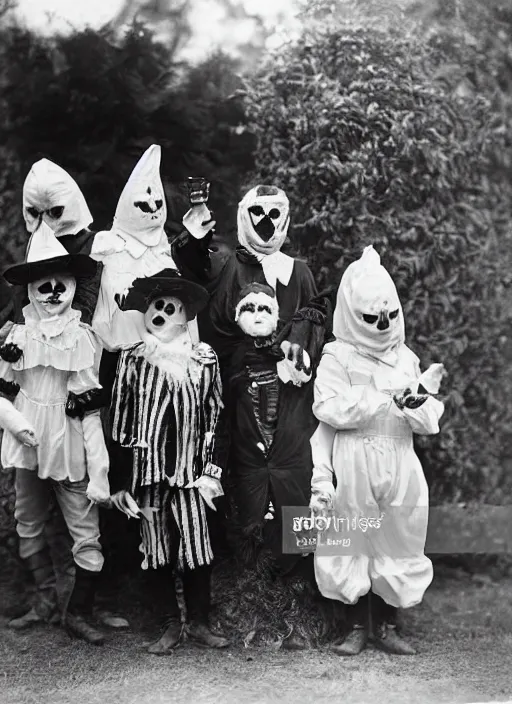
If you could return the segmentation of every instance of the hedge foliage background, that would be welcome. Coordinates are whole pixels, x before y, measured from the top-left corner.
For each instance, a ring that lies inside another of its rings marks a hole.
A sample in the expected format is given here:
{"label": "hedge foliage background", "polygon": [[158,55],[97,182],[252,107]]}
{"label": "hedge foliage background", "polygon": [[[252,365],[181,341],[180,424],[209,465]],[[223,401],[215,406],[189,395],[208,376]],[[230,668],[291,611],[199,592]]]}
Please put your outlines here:
{"label": "hedge foliage background", "polygon": [[212,180],[212,206],[226,233],[234,230],[237,203],[243,189],[259,181],[273,181],[288,191],[292,204],[291,244],[310,262],[320,287],[336,286],[345,267],[373,242],[397,283],[404,306],[409,343],[425,363],[444,361],[450,374],[445,385],[447,409],[440,436],[418,441],[434,500],[504,502],[512,497],[512,476],[510,339],[512,263],[511,108],[512,84],[512,11],[506,2],[475,0],[337,0],[310,0],[304,3],[304,30],[300,39],[260,62],[256,72],[239,77],[235,61],[219,54],[195,67],[182,64],[142,26],[134,26],[124,39],[102,32],[85,31],[49,40],[17,27],[0,26],[0,230],[2,267],[22,256],[27,238],[21,217],[21,186],[31,163],[45,155],[70,171],[83,189],[99,229],[109,225],[123,185],[141,152],[153,142],[163,145],[163,173],[169,199],[169,228],[177,227],[186,206],[180,182],[188,175],[204,175]]}
{"label": "hedge foliage background", "polygon": [[444,361],[449,374],[445,387],[447,408],[439,437],[418,440],[434,500],[499,502],[510,500],[512,459],[510,354],[512,221],[510,102],[511,24],[488,13],[483,3],[453,3],[451,16],[445,3],[438,14],[427,10],[426,4],[361,2],[310,2],[308,27],[298,43],[274,56],[256,78],[246,80],[246,107],[251,129],[259,136],[253,180],[276,182],[288,192],[294,204],[291,237],[301,254],[309,259],[321,287],[337,285],[344,269],[372,242],[395,279],[405,309],[408,342],[425,364]]}

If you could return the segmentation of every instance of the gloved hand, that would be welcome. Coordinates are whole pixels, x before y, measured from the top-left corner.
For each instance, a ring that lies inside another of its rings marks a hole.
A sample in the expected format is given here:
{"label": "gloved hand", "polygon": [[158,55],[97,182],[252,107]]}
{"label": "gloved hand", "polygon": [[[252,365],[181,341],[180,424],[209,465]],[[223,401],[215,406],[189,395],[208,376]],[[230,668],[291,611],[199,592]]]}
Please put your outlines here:
{"label": "gloved hand", "polygon": [[428,398],[428,394],[412,394],[409,387],[402,392],[393,396],[393,399],[395,403],[400,410],[403,410],[404,407],[410,409],[416,409],[420,407]]}
{"label": "gloved hand", "polygon": [[112,505],[120,511],[124,513],[130,518],[139,518],[140,511],[139,507],[129,492],[124,489],[109,497],[111,498]]}
{"label": "gloved hand", "polygon": [[198,489],[203,499],[208,506],[215,511],[217,510],[212,500],[225,494],[224,493],[220,481],[208,475],[202,475],[192,483],[185,488],[191,488],[193,487]]}
{"label": "gloved hand", "polygon": [[[22,350],[19,346],[14,343],[9,343],[0,345],[0,357],[4,360],[10,363],[14,363],[18,361],[23,354]],[[8,330],[9,323],[12,329],[13,324],[9,320],[2,329],[2,334],[5,329],[6,333],[5,338],[9,334],[10,328]]]}
{"label": "gloved hand", "polygon": [[286,358],[277,364],[278,374],[283,383],[291,382],[296,386],[300,386],[310,380],[312,374],[310,358],[306,350],[298,344],[287,341],[281,342],[281,348]]}
{"label": "gloved hand", "polygon": [[332,510],[333,506],[331,496],[325,493],[313,492],[311,498],[309,506],[315,517],[320,516],[326,516],[328,512]]}
{"label": "gloved hand", "polygon": [[38,446],[39,443],[34,431],[26,429],[20,431],[16,433],[16,437],[19,442],[28,447],[34,448]]}
{"label": "gloved hand", "polygon": [[107,399],[103,389],[92,389],[79,395],[69,392],[66,407],[66,415],[72,418],[76,418],[83,420],[86,413],[97,410],[107,404]]}
{"label": "gloved hand", "polygon": [[192,207],[185,215],[182,220],[183,225],[192,236],[196,239],[202,239],[214,228],[216,223],[212,218],[211,214],[205,203]]}
{"label": "gloved hand", "polygon": [[105,503],[109,501],[110,497],[110,489],[107,475],[101,475],[99,476],[90,478],[87,488],[86,493],[87,498],[95,503]]}

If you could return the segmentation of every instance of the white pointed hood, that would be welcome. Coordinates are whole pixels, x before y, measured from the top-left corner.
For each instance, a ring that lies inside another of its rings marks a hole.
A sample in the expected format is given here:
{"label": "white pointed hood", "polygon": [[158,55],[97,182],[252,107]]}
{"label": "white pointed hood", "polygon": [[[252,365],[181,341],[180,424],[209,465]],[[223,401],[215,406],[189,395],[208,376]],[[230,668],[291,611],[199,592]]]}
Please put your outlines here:
{"label": "white pointed hood", "polygon": [[[343,276],[338,290],[333,322],[333,331],[336,338],[341,341],[352,345],[362,352],[380,359],[389,356],[389,361],[393,364],[393,354],[398,346],[405,341],[405,332],[403,312],[395,285],[387,270],[380,264],[380,257],[372,246],[367,246],[359,260],[348,266]],[[385,312],[390,325],[385,329],[377,329],[377,317]]]}
{"label": "white pointed hood", "polygon": [[29,241],[26,254],[26,263],[35,263],[53,259],[57,257],[69,257],[68,253],[64,246],[59,242],[51,228],[42,222],[38,229],[32,235]]}
{"label": "white pointed hood", "polygon": [[147,247],[153,247],[160,242],[167,217],[167,210],[163,186],[160,175],[161,147],[157,145],[151,145],[144,153],[132,172],[121,194],[116,211],[112,230],[121,235],[127,235],[137,240]]}
{"label": "white pointed hood", "polygon": [[62,168],[48,159],[44,158],[33,164],[27,176],[23,188],[23,214],[28,231],[33,234],[41,221],[47,224],[57,237],[78,233],[92,223],[93,219],[82,192],[74,179]]}

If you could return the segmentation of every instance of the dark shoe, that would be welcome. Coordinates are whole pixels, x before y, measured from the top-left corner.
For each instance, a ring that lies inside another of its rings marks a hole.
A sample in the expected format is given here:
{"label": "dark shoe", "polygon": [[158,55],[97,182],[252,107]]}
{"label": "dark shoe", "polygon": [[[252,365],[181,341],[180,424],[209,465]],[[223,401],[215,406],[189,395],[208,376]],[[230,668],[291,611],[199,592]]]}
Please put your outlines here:
{"label": "dark shoe", "polygon": [[177,619],[172,619],[159,639],[148,647],[147,652],[158,655],[163,655],[167,654],[175,648],[179,644],[181,637],[183,628],[181,622]]}
{"label": "dark shoe", "polygon": [[76,564],[74,586],[64,610],[63,624],[69,634],[95,645],[102,645],[105,640],[105,634],[92,625],[93,615],[93,607],[98,579],[100,573],[86,570]]}
{"label": "dark shoe", "polygon": [[32,607],[25,613],[12,619],[7,623],[8,627],[17,630],[21,630],[45,623],[59,623],[59,613],[56,586],[56,577],[49,549],[47,547],[23,559],[24,564],[31,575],[36,588],[35,597],[32,603]]}
{"label": "dark shoe", "polygon": [[113,629],[126,629],[130,627],[130,623],[126,619],[111,612],[103,609],[95,608],[93,611],[95,619],[96,620],[103,625]]}
{"label": "dark shoe", "polygon": [[331,650],[336,654],[343,656],[354,656],[360,654],[366,647],[368,640],[368,629],[363,626],[354,626],[350,631],[342,643],[331,646]]}
{"label": "dark shoe", "polygon": [[281,647],[284,650],[293,651],[307,650],[309,647],[307,640],[302,636],[294,630],[289,636],[283,640]]}
{"label": "dark shoe", "polygon": [[54,625],[58,624],[60,620],[60,616],[57,608],[53,609],[50,613],[42,615],[36,608],[32,607],[29,611],[22,616],[11,619],[7,624],[8,628],[16,630],[24,630],[37,625],[48,623]]}
{"label": "dark shoe", "polygon": [[207,625],[202,623],[193,622],[187,625],[187,634],[190,640],[200,646],[219,649],[228,647],[230,643],[228,639],[217,635],[211,632]]}
{"label": "dark shoe", "polygon": [[395,625],[381,623],[376,627],[374,641],[376,647],[390,654],[405,655],[415,655],[417,651],[398,635]]}
{"label": "dark shoe", "polygon": [[70,635],[81,639],[93,645],[102,645],[105,641],[105,635],[93,626],[87,621],[85,616],[68,612],[65,617],[64,624],[67,630]]}

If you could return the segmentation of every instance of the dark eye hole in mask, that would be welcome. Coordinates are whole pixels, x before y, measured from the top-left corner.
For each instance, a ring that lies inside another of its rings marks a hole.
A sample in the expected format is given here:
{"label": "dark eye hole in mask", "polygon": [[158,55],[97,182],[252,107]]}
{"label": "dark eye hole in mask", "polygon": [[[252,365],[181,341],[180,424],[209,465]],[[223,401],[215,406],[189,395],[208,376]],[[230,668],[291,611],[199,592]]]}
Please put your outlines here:
{"label": "dark eye hole in mask", "polygon": [[61,294],[65,292],[66,291],[66,287],[65,286],[62,282],[58,282],[54,288],[54,293],[59,294]]}
{"label": "dark eye hole in mask", "polygon": [[172,303],[168,303],[164,311],[168,316],[172,316],[176,311],[176,308],[174,304]]}
{"label": "dark eye hole in mask", "polygon": [[157,316],[152,319],[152,324],[158,327],[164,325],[165,321],[165,319],[161,316]]}
{"label": "dark eye hole in mask", "polygon": [[50,218],[57,220],[61,217],[64,211],[64,206],[57,206],[50,208],[47,212]]}
{"label": "dark eye hole in mask", "polygon": [[269,306],[265,305],[259,305],[257,311],[260,312],[265,312],[271,315],[271,309]]}
{"label": "dark eye hole in mask", "polygon": [[139,201],[134,203],[135,207],[140,209],[142,212],[147,213],[151,213],[152,211],[151,207],[150,207],[149,203],[148,203],[144,201]]}
{"label": "dark eye hole in mask", "polygon": [[43,294],[52,293],[53,293],[53,288],[51,282],[45,282],[45,283],[38,287],[38,291]]}
{"label": "dark eye hole in mask", "polygon": [[364,321],[369,324],[373,324],[377,322],[379,316],[375,315],[363,314],[362,316]]}
{"label": "dark eye hole in mask", "polygon": [[40,217],[42,213],[35,208],[36,207],[29,206],[27,208],[26,206],[26,211],[31,217],[36,218]]}
{"label": "dark eye hole in mask", "polygon": [[155,205],[157,209],[158,210],[162,208],[163,204],[163,200],[160,199],[155,201]]}
{"label": "dark eye hole in mask", "polygon": [[241,306],[240,310],[240,314],[244,312],[249,312],[254,313],[255,311],[255,307],[254,303],[246,303]]}
{"label": "dark eye hole in mask", "polygon": [[156,310],[160,311],[164,309],[165,302],[162,300],[160,299],[155,302],[154,306]]}
{"label": "dark eye hole in mask", "polygon": [[398,316],[399,310],[400,309],[397,309],[389,313],[389,317],[390,319],[394,319]]}
{"label": "dark eye hole in mask", "polygon": [[280,211],[276,208],[272,208],[268,214],[269,217],[273,220],[277,220],[280,216],[281,215]]}
{"label": "dark eye hole in mask", "polygon": [[254,205],[256,206],[252,206],[248,209],[251,214],[257,217],[261,217],[265,215],[264,209],[259,205]]}

